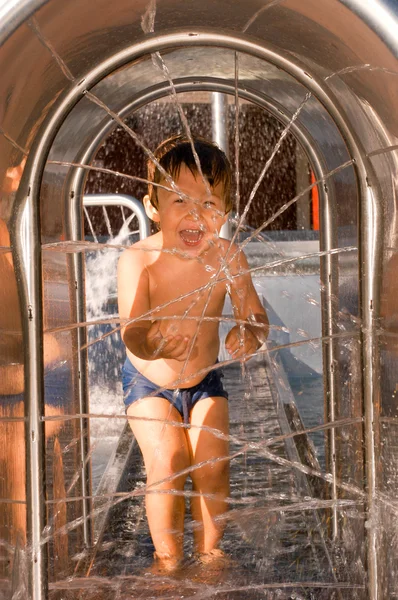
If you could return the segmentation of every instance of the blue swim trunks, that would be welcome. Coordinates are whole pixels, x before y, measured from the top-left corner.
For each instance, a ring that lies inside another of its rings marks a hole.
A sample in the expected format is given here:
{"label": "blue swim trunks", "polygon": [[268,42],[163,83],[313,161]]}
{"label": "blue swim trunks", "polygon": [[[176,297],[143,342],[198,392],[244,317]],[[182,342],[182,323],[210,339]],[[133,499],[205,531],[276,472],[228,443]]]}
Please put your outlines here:
{"label": "blue swim trunks", "polygon": [[178,411],[183,419],[184,423],[189,424],[189,415],[193,407],[199,400],[211,397],[223,397],[228,399],[228,394],[223,387],[221,379],[224,376],[220,370],[211,370],[202,381],[198,384],[189,388],[168,389],[159,391],[159,387],[144,376],[132,365],[131,361],[127,358],[122,369],[122,380],[124,396],[124,403],[127,409],[133,403],[145,397],[162,397],[169,401]]}

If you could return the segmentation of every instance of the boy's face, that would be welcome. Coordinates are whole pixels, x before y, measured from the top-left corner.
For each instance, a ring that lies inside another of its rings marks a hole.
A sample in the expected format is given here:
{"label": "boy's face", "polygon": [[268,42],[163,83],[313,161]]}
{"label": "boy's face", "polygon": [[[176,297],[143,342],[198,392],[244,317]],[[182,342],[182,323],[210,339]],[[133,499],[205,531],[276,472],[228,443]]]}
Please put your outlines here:
{"label": "boy's face", "polygon": [[195,256],[199,255],[209,247],[209,242],[217,237],[220,230],[227,218],[223,196],[223,183],[211,188],[211,195],[208,195],[205,184],[199,174],[195,175],[182,163],[179,175],[175,180],[178,189],[185,195],[183,198],[173,191],[169,191],[159,188],[157,192],[158,202],[158,209],[148,206],[149,199],[145,200],[147,212],[152,219],[160,224],[165,248],[173,248]]}

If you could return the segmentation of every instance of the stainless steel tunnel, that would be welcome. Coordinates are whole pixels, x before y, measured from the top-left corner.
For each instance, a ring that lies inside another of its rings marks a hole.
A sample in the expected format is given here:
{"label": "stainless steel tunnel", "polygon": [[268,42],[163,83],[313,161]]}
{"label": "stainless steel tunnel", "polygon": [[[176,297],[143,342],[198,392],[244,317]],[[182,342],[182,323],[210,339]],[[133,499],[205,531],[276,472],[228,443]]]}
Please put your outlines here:
{"label": "stainless steel tunnel", "polygon": [[[55,517],[47,514],[45,503],[47,458],[45,426],[61,422],[74,445],[73,462],[81,467],[68,520],[82,520],[69,541],[68,554],[76,554],[91,543],[90,480],[88,453],[87,359],[85,323],[83,258],[81,252],[58,252],[53,249],[82,239],[82,202],[88,170],[75,165],[90,165],[108,134],[139,108],[177,93],[218,92],[255,104],[289,128],[307,156],[319,185],[321,223],[322,333],[330,338],[323,346],[323,366],[327,420],[331,422],[344,415],[345,381],[342,372],[338,335],[341,331],[340,314],[347,309],[353,315],[352,330],[359,340],[355,347],[357,417],[362,418],[364,442],[359,444],[357,484],[363,485],[366,501],[366,595],[373,600],[386,598],[384,563],[387,550],[380,526],[378,503],[382,495],[397,511],[396,488],[382,485],[382,449],[388,427],[396,435],[396,415],[382,410],[387,398],[380,369],[381,353],[389,352],[393,373],[398,363],[394,357],[397,236],[398,67],[398,3],[394,0],[116,0],[112,5],[104,0],[2,0],[0,7],[0,235],[1,312],[0,330],[4,335],[0,359],[1,396],[0,437],[21,459],[20,477],[26,480],[11,497],[7,481],[2,488],[1,506],[9,506],[11,517],[0,535],[4,546],[13,546],[15,557],[26,544],[32,549],[24,565],[29,574],[26,598],[44,600],[48,593],[48,552],[58,551],[47,543]],[[345,464],[339,452],[341,441],[332,427],[328,434],[328,468],[331,474],[330,498],[337,498],[336,477],[344,477]],[[45,380],[54,370],[57,378],[64,376],[67,391],[55,406],[48,401]],[[21,505],[26,505],[26,538],[16,533]],[[159,52],[168,67],[168,76],[153,64],[153,55]],[[338,538],[342,525],[334,514],[329,534]],[[1,575],[6,587],[22,568],[15,558],[14,574]],[[25,432],[24,439],[9,431],[11,423]],[[54,447],[51,464],[61,457]],[[352,252],[329,253],[350,246]],[[69,373],[58,371],[66,364]]]}

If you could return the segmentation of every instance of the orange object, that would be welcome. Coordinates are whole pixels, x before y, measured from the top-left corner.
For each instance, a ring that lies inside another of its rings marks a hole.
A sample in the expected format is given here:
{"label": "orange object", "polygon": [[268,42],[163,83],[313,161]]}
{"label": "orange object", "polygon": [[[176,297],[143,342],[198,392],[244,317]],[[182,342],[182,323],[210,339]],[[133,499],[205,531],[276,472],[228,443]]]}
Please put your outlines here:
{"label": "orange object", "polygon": [[[318,187],[314,186],[311,190],[311,196],[312,218],[312,230],[319,230],[319,198]],[[316,181],[313,171],[311,171],[311,185]]]}

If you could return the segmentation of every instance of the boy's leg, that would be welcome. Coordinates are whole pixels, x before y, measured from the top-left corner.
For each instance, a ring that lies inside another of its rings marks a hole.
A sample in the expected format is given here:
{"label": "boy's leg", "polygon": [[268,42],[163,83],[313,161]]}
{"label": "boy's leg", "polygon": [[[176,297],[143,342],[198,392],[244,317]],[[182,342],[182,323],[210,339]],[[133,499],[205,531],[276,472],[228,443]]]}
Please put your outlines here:
{"label": "boy's leg", "polygon": [[[174,476],[189,466],[190,458],[185,429],[172,424],[172,422],[182,423],[181,415],[165,398],[150,397],[131,404],[127,411],[128,417],[138,417],[138,419],[129,419],[130,426],[137,440],[143,455],[147,476],[146,510],[150,531],[158,558],[172,559],[177,561],[182,557],[185,502],[183,494],[167,493],[167,490],[183,491],[187,475]],[[145,421],[145,418],[157,420]],[[163,493],[155,493],[158,489]]]}
{"label": "boy's leg", "polygon": [[[204,495],[191,498],[191,510],[193,519],[203,525],[194,530],[196,550],[200,553],[207,553],[216,548],[223,534],[224,528],[223,520],[216,518],[223,515],[227,509],[226,499],[229,494],[229,460],[221,460],[229,458],[229,447],[228,440],[221,439],[211,432],[202,430],[196,427],[191,427],[187,432],[190,444],[192,466],[205,461],[210,461],[205,465],[191,472],[194,491]],[[218,430],[227,436],[229,432],[228,401],[223,397],[214,397],[200,400],[196,403],[191,412],[191,426],[204,426]]]}

